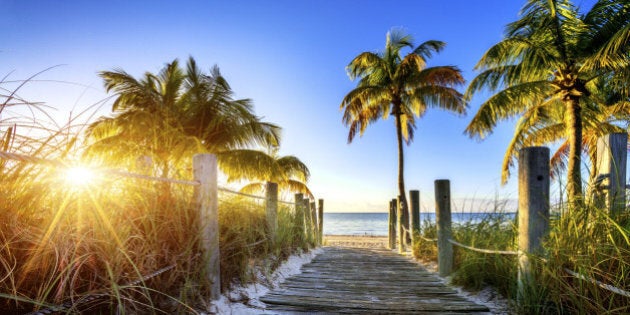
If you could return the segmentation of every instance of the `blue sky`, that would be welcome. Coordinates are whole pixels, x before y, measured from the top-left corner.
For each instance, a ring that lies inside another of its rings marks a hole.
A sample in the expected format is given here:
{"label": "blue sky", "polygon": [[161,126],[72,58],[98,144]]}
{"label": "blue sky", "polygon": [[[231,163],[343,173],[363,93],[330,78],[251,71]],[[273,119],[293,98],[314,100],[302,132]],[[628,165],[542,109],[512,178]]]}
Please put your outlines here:
{"label": "blue sky", "polygon": [[[346,76],[345,67],[353,57],[364,51],[378,51],[384,47],[386,33],[393,27],[402,27],[415,38],[416,43],[431,39],[446,41],[447,48],[429,61],[429,65],[454,65],[459,66],[468,82],[474,77],[473,67],[485,50],[501,39],[504,25],[516,19],[523,2],[511,0],[371,1],[237,1],[56,1],[0,0],[4,18],[0,19],[0,77],[8,75],[8,80],[24,79],[51,66],[58,66],[40,75],[38,79],[77,83],[33,82],[20,91],[21,96],[31,101],[41,101],[54,108],[60,120],[107,97],[97,71],[121,68],[137,77],[146,71],[157,72],[168,62],[193,56],[201,67],[208,69],[217,63],[239,98],[253,98],[257,114],[283,127],[282,155],[296,155],[308,165],[312,173],[310,185],[317,197],[326,199],[326,211],[386,211],[388,200],[397,194],[396,182],[397,156],[393,120],[380,121],[350,145],[346,144],[347,130],[341,123],[340,101],[356,85]],[[515,178],[506,187],[500,187],[500,169],[503,153],[513,132],[513,122],[502,123],[489,138],[481,142],[470,139],[462,133],[482,99],[478,98],[471,101],[469,113],[464,117],[437,111],[430,112],[419,122],[415,140],[405,151],[407,189],[420,189],[423,211],[433,211],[433,180],[450,178],[452,194],[459,200],[467,200],[470,211],[470,201],[493,197],[517,198]],[[111,106],[106,102],[99,113],[107,114]]]}

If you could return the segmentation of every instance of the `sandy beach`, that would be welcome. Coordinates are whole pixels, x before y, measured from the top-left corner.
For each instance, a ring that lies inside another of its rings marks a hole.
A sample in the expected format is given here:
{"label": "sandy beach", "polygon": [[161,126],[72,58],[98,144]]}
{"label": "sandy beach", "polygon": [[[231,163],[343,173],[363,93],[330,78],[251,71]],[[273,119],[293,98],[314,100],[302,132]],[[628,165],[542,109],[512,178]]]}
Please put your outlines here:
{"label": "sandy beach", "polygon": [[355,235],[324,235],[324,246],[354,247],[367,248],[388,248],[388,237],[384,236]]}

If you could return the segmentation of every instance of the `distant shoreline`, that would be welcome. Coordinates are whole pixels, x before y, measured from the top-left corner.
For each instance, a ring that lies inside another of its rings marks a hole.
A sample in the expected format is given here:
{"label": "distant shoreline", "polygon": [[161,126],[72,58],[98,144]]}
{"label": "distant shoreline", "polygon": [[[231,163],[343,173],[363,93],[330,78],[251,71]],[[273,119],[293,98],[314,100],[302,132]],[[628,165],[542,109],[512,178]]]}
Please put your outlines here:
{"label": "distant shoreline", "polygon": [[368,248],[388,248],[388,236],[361,235],[324,235],[324,245],[327,246],[349,247]]}
{"label": "distant shoreline", "polygon": [[[463,211],[465,212],[455,211],[450,212],[453,214],[516,214],[517,212],[518,211],[502,212],[495,212],[489,211],[477,212]],[[388,214],[388,212],[349,212],[325,211],[324,214]],[[435,214],[435,212],[424,212],[422,211],[419,213],[424,214]]]}
{"label": "distant shoreline", "polygon": [[384,237],[382,238],[387,238],[388,236],[381,235],[363,234],[324,234],[324,237],[343,237],[366,238],[379,238]]}

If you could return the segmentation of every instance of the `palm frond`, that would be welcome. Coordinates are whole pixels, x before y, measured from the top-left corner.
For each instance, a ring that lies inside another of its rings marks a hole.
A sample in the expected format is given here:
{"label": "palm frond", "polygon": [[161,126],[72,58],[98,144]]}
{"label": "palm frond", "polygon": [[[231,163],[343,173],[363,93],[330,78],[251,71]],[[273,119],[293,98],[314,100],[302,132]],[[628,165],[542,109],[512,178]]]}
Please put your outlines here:
{"label": "palm frond", "polygon": [[614,70],[618,70],[626,68],[630,65],[630,59],[628,55],[630,43],[630,19],[627,19],[625,25],[618,25],[621,27],[614,34],[609,37],[608,41],[601,45],[601,48],[587,59],[585,61],[583,66],[584,70],[590,70],[600,68],[605,68]]}
{"label": "palm frond", "polygon": [[294,156],[283,156],[276,160],[277,164],[282,168],[283,172],[287,178],[293,178],[303,182],[308,182],[310,176],[310,172],[307,166],[301,160]]}
{"label": "palm frond", "polygon": [[598,68],[620,69],[628,66],[628,42],[630,35],[628,12],[630,12],[630,4],[626,1],[598,1],[587,13],[583,18],[584,23],[589,27],[589,31],[582,41],[581,46],[590,56],[583,64],[584,70],[590,70]]}
{"label": "palm frond", "polygon": [[423,60],[430,59],[433,55],[433,53],[438,53],[442,51],[446,47],[446,43],[441,41],[435,40],[429,40],[422,43],[415,48],[411,53],[413,54],[421,56]]}
{"label": "palm frond", "polygon": [[460,69],[454,66],[437,66],[427,68],[415,73],[405,84],[407,88],[411,88],[419,86],[435,86],[458,87],[464,84],[465,80],[462,75]]}
{"label": "palm frond", "polygon": [[229,182],[244,180],[263,181],[268,180],[276,182],[284,179],[283,170],[276,162],[274,158],[263,152],[255,150],[240,149],[238,150],[231,150],[217,153],[218,166],[228,177]]}
{"label": "palm frond", "polygon": [[309,198],[313,200],[315,199],[313,194],[309,187],[304,183],[296,180],[288,180],[279,184],[279,189],[291,192],[303,193],[304,194]]}
{"label": "palm frond", "polygon": [[265,183],[261,182],[252,182],[254,183],[249,183],[242,187],[239,191],[243,193],[256,195],[258,194],[262,194],[266,192],[266,188]]}
{"label": "palm frond", "polygon": [[347,73],[351,80],[368,76],[373,73],[377,71],[377,69],[385,69],[386,66],[381,58],[377,54],[369,52],[363,52],[356,57],[350,62],[346,68]]}
{"label": "palm frond", "polygon": [[471,121],[465,131],[469,136],[482,139],[489,135],[499,120],[513,117],[523,112],[528,108],[540,103],[544,102],[547,98],[552,96],[553,89],[548,81],[538,81],[525,83],[509,87],[499,92],[491,97],[482,104],[474,118]]}
{"label": "palm frond", "polygon": [[442,109],[463,115],[465,114],[468,106],[463,100],[463,96],[460,92],[453,88],[441,86],[424,86],[414,90],[409,101],[413,110],[417,116],[421,116],[427,107]]}

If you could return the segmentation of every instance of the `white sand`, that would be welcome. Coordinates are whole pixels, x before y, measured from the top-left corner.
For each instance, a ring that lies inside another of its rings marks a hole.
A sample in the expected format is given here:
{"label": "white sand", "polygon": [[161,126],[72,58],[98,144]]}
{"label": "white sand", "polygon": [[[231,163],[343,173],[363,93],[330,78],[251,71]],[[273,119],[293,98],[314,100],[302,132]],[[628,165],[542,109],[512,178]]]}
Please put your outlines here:
{"label": "white sand", "polygon": [[309,263],[315,256],[321,252],[321,249],[314,249],[307,253],[292,256],[273,272],[271,276],[267,277],[261,273],[258,276],[259,282],[245,286],[235,286],[228,292],[222,295],[219,300],[213,301],[212,312],[218,314],[264,314],[265,305],[257,299],[266,294],[271,290],[278,287],[287,278],[293,275],[300,273],[302,265]]}
{"label": "white sand", "polygon": [[[509,300],[499,294],[495,288],[491,286],[487,286],[478,292],[474,292],[468,291],[461,287],[450,284],[450,286],[456,289],[459,295],[471,301],[485,306],[489,308],[492,314],[507,315],[511,314],[509,307]],[[424,261],[415,260],[420,264],[426,268],[427,270],[432,272],[445,283],[450,283],[451,278],[449,277],[444,278],[437,275],[438,271],[437,262],[424,260]]]}
{"label": "white sand", "polygon": [[328,246],[349,247],[372,248],[388,248],[388,238],[385,236],[364,236],[342,235],[324,235],[324,245]]}

